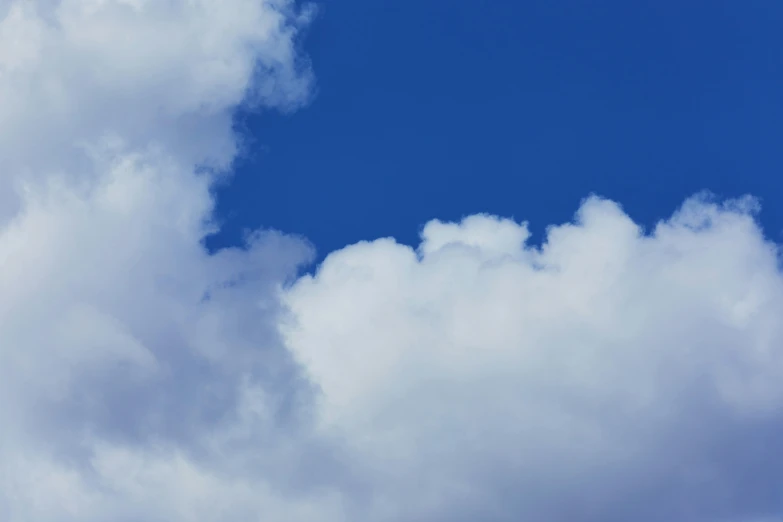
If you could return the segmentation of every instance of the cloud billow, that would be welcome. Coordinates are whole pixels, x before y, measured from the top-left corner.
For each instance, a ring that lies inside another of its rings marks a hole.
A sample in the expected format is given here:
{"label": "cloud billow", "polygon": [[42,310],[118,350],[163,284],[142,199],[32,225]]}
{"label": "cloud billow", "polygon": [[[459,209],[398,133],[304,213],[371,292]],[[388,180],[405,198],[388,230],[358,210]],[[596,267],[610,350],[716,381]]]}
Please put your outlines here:
{"label": "cloud billow", "polygon": [[214,230],[212,184],[231,165],[238,148],[231,117],[242,103],[290,111],[308,102],[314,81],[297,41],[312,12],[287,0],[13,0],[0,3],[0,348],[0,518],[11,522],[371,521],[514,520],[740,522],[781,520],[781,466],[773,448],[780,437],[783,394],[783,287],[777,246],[763,237],[753,199],[722,203],[697,196],[647,234],[614,203],[594,197],[584,200],[573,223],[550,227],[542,248],[529,246],[526,225],[486,215],[426,224],[416,250],[387,238],[351,245],[330,254],[314,274],[295,279],[299,268],[313,257],[310,244],[273,230],[254,233],[243,247],[207,253],[202,240]]}

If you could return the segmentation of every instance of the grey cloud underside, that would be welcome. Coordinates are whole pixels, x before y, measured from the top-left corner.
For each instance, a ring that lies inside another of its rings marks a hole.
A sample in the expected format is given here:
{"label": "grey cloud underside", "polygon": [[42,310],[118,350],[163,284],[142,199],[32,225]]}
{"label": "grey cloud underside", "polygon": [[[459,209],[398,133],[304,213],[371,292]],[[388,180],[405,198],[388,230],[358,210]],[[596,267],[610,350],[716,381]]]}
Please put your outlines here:
{"label": "grey cloud underside", "polygon": [[491,216],[471,216],[459,223],[429,222],[416,250],[386,239],[352,245],[331,254],[312,276],[295,277],[313,254],[305,240],[272,231],[257,232],[244,247],[209,254],[201,243],[214,230],[212,184],[229,167],[239,145],[231,124],[233,110],[243,103],[288,110],[308,102],[313,80],[297,38],[313,11],[285,0],[0,0],[0,222],[0,519],[15,522],[504,521],[531,520],[598,521],[765,522],[783,521],[781,462],[777,453],[783,396],[783,287],[777,246],[763,238],[752,199],[723,203],[697,197],[646,234],[613,203],[593,197],[584,201],[573,223],[551,228],[543,248],[527,247],[527,226]]}

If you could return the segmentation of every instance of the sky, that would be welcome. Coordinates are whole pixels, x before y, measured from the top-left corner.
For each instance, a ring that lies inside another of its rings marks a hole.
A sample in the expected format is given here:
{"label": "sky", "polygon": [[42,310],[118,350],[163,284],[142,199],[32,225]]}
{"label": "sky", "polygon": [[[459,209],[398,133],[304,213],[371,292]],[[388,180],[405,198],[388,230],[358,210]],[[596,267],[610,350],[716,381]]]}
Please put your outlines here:
{"label": "sky", "polygon": [[587,522],[783,522],[783,458],[776,449],[783,433],[783,307],[778,166],[781,7],[771,2],[433,2],[242,0],[0,0],[0,520],[11,522],[450,522],[542,520]]}
{"label": "sky", "polygon": [[[415,245],[421,225],[432,218],[453,220],[480,211],[528,220],[539,241],[547,224],[570,221],[580,200],[592,192],[619,201],[631,216],[648,227],[672,213],[685,198],[706,189],[725,199],[750,194],[765,200],[781,192],[781,169],[783,54],[779,28],[783,7],[775,1],[547,2],[487,2],[422,0],[416,4],[383,0],[323,0],[303,43],[317,76],[317,94],[307,110],[282,115],[241,113],[240,121],[255,143],[238,163],[233,181],[219,192],[218,213],[224,220],[223,236],[215,239],[215,245],[239,241],[244,229],[269,226],[308,237],[323,255],[346,244],[380,236],[392,236]],[[783,227],[783,214],[772,201],[759,217],[770,235],[779,241]]]}

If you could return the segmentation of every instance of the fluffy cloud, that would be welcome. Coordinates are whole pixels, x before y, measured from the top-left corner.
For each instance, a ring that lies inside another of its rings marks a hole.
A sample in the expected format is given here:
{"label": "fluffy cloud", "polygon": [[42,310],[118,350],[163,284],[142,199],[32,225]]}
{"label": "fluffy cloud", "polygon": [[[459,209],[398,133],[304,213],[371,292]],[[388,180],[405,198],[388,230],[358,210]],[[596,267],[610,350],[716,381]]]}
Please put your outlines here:
{"label": "fluffy cloud", "polygon": [[306,62],[297,52],[297,33],[311,15],[289,0],[0,0],[0,340],[0,519],[12,522],[372,521],[518,520],[740,522],[775,519],[783,510],[777,489],[783,478],[773,447],[781,435],[783,286],[776,247],[763,238],[751,199],[720,205],[698,197],[646,235],[613,203],[594,198],[584,202],[574,223],[551,228],[542,249],[526,245],[526,226],[489,216],[472,216],[459,223],[428,223],[417,251],[386,238],[333,252],[313,275],[295,279],[298,268],[312,257],[306,241],[275,232],[256,232],[243,247],[208,254],[202,240],[213,231],[211,184],[229,167],[241,144],[232,127],[232,113],[240,103],[289,110],[307,102],[312,81]]}
{"label": "fluffy cloud", "polygon": [[317,481],[299,461],[313,446],[297,442],[308,437],[304,385],[277,336],[275,320],[279,304],[274,292],[310,254],[309,245],[270,231],[253,235],[246,247],[208,255],[201,242],[213,230],[211,185],[232,160],[239,146],[232,128],[232,113],[240,103],[287,110],[307,101],[311,81],[306,62],[296,54],[297,32],[309,15],[290,2],[277,0],[199,0],[143,1],[27,0],[0,3],[0,328],[0,519],[11,522],[314,519],[314,513],[340,520],[340,507],[333,494],[316,490]]}
{"label": "fluffy cloud", "polygon": [[767,455],[783,432],[778,426],[783,405],[783,287],[776,247],[765,241],[754,219],[752,199],[718,205],[701,198],[688,201],[678,213],[646,234],[613,203],[592,197],[583,204],[574,223],[550,228],[543,248],[525,247],[526,226],[489,216],[472,216],[459,223],[429,222],[417,251],[388,239],[350,246],[329,256],[315,275],[300,279],[285,296],[292,313],[284,327],[287,345],[320,390],[317,430],[348,440],[356,458],[374,470],[372,480],[396,520],[748,520],[749,516],[781,514],[778,486],[783,483],[777,460]]}
{"label": "fluffy cloud", "polygon": [[197,164],[223,169],[229,165],[238,147],[232,127],[232,113],[239,102],[290,109],[302,104],[308,97],[312,80],[306,62],[296,53],[296,31],[309,20],[311,10],[296,10],[293,0],[231,0],[224,2],[205,0],[4,0],[0,2],[0,166],[0,191],[6,218],[16,210],[13,188],[52,173],[83,181],[93,175],[93,157],[108,148],[138,151],[151,148],[176,157],[188,169]]}

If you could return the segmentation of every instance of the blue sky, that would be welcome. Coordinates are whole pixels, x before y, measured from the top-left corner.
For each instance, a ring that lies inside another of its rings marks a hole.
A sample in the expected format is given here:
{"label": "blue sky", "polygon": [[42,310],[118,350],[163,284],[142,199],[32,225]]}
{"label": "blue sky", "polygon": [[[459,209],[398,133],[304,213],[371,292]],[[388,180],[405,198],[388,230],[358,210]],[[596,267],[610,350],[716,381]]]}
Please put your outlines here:
{"label": "blue sky", "polygon": [[420,227],[430,218],[455,219],[478,211],[529,220],[537,238],[547,224],[570,220],[581,199],[594,192],[620,202],[632,218],[647,225],[667,216],[687,197],[705,188],[724,198],[752,193],[765,203],[761,219],[768,234],[779,240],[783,223],[783,209],[774,203],[781,191],[783,123],[783,38],[780,31],[783,7],[779,2],[675,1],[640,2],[454,1],[323,0],[303,43],[317,76],[317,95],[307,109],[291,114],[241,114],[239,119],[255,141],[247,158],[240,160],[234,181],[219,192],[219,216],[224,222],[223,233],[210,244],[236,244],[244,228],[268,226],[307,236],[322,254],[358,240],[388,235],[415,244]]}

